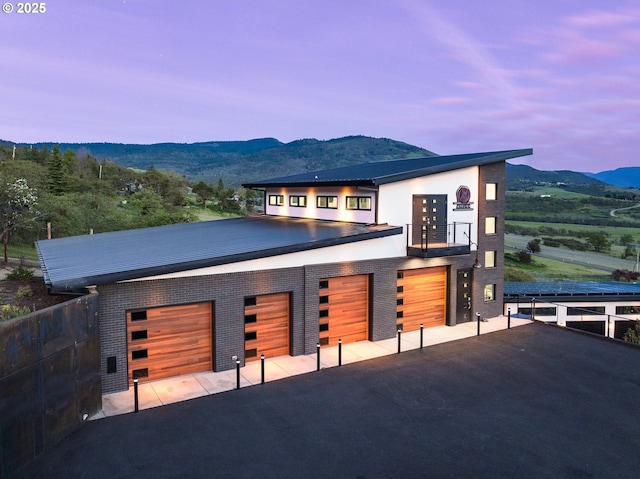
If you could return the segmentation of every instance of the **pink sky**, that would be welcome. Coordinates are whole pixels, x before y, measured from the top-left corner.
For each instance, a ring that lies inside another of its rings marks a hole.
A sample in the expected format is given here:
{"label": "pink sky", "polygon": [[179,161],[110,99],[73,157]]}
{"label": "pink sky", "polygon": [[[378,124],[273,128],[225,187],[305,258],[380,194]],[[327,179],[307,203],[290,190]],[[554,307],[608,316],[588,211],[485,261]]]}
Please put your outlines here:
{"label": "pink sky", "polygon": [[286,143],[301,138],[328,139],[350,135],[393,138],[443,154],[533,147],[535,155],[521,160],[535,168],[598,172],[624,166],[639,166],[640,140],[640,3],[635,0],[278,0],[134,0],[60,1],[46,1],[46,13],[28,14],[9,13],[0,13],[0,90],[2,97],[0,139],[18,142],[114,142],[129,143],[190,142],[274,137]]}

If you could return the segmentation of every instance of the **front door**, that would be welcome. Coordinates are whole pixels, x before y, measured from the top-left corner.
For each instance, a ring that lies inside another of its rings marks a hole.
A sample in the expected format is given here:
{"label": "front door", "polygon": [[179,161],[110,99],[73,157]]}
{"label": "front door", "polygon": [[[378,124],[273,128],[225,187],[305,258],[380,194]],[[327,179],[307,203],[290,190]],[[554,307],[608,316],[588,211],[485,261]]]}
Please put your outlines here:
{"label": "front door", "polygon": [[412,244],[417,245],[422,245],[423,249],[429,245],[446,243],[447,239],[447,195],[413,195],[413,222]]}
{"label": "front door", "polygon": [[457,270],[457,289],[456,324],[468,322],[472,320],[472,269]]}

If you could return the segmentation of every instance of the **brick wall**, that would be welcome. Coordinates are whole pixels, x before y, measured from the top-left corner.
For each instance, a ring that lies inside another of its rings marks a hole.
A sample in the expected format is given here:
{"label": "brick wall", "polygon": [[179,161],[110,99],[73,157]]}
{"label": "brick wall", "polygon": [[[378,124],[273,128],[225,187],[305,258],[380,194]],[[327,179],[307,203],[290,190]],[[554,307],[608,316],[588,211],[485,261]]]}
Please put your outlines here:
{"label": "brick wall", "polygon": [[[445,265],[449,266],[449,277],[454,279],[458,268],[470,268],[473,261],[468,255],[450,257],[425,259],[404,257],[376,260],[334,263],[293,268],[181,278],[141,281],[100,286],[101,350],[101,369],[104,394],[127,389],[127,346],[126,311],[131,310],[208,301],[213,303],[214,341],[214,370],[221,371],[235,368],[232,356],[236,355],[244,363],[244,297],[289,291],[291,298],[291,355],[314,354],[318,338],[319,281],[323,278],[366,274],[370,276],[371,305],[370,312],[370,340],[376,341],[394,337],[396,333],[396,287],[398,270]],[[455,325],[455,282],[450,279],[447,306],[447,324]],[[116,357],[116,372],[107,373],[107,357]]]}
{"label": "brick wall", "polygon": [[[494,317],[502,314],[504,263],[504,226],[505,204],[506,172],[506,162],[501,162],[480,167],[479,174],[479,189],[478,202],[479,216],[478,233],[479,257],[483,267],[474,271],[474,282],[473,301],[474,311],[478,312],[484,317]],[[485,224],[484,217],[493,216],[497,218],[495,235],[486,235],[485,230]],[[496,251],[496,268],[486,268],[484,261],[484,251]],[[495,300],[488,302],[484,301],[484,288],[485,284],[496,284]],[[497,183],[497,200],[487,201],[485,193],[487,183]]]}

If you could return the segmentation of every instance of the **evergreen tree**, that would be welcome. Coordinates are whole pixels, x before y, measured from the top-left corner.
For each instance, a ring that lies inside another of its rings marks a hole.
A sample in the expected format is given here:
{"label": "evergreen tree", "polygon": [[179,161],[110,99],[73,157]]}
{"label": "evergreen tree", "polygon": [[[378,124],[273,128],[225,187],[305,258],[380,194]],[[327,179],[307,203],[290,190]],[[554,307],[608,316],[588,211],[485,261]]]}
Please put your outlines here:
{"label": "evergreen tree", "polygon": [[48,163],[48,188],[51,193],[55,195],[59,195],[65,193],[67,189],[67,173],[58,145],[54,145],[51,157]]}

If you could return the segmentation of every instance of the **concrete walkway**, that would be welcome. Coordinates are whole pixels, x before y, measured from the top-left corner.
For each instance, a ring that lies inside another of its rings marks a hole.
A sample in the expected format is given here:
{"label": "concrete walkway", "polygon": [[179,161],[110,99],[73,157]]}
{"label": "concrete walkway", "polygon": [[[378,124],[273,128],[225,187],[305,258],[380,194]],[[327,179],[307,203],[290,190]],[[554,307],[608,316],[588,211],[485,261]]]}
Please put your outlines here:
{"label": "concrete walkway", "polygon": [[[138,384],[138,402],[139,410],[152,408],[209,395],[233,390],[237,388],[237,372],[235,369],[221,372],[204,372]],[[265,383],[293,376],[317,371],[317,354],[302,356],[282,356],[265,360]],[[394,354],[398,351],[398,337],[376,342],[364,341],[342,345],[342,365]],[[476,336],[478,328],[477,322],[469,322],[452,327],[446,326],[427,328],[423,331],[423,347]],[[90,419],[96,419],[134,412],[134,387],[127,391],[104,395],[102,411]],[[240,370],[240,388],[261,384],[261,360],[246,363]],[[337,347],[321,348],[320,357],[321,370],[339,366],[339,352]],[[501,316],[480,323],[480,334],[486,334],[505,329],[508,325],[507,317]],[[420,348],[420,330],[401,334],[401,352]],[[511,317],[511,327],[531,324],[530,320]]]}

